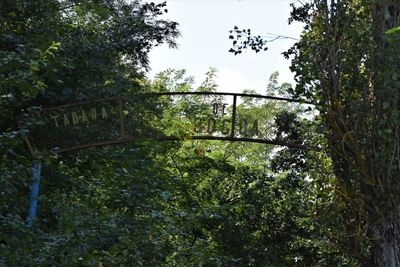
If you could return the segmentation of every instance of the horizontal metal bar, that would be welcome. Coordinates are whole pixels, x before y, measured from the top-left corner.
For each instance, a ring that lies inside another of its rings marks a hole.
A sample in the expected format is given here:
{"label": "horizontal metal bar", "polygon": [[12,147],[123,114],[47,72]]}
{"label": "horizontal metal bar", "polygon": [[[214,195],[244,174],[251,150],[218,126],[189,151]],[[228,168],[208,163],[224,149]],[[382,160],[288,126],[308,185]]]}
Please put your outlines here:
{"label": "horizontal metal bar", "polygon": [[281,97],[269,96],[265,95],[253,94],[235,93],[223,92],[163,92],[161,93],[148,93],[142,94],[132,95],[132,97],[139,96],[146,96],[171,95],[210,95],[229,96],[250,97],[266,99],[290,102],[294,102],[304,104],[316,105],[314,103],[307,101],[300,100]]}
{"label": "horizontal metal bar", "polygon": [[246,138],[238,137],[233,138],[229,137],[219,137],[199,136],[193,136],[192,139],[197,140],[218,140],[223,141],[244,142],[250,142],[255,143],[268,144],[282,146],[298,149],[306,150],[310,150],[314,149],[314,148],[306,146],[300,144],[288,143],[280,141],[275,140],[261,139]]}
{"label": "horizontal metal bar", "polygon": [[167,96],[180,95],[202,95],[229,96],[244,97],[265,99],[281,101],[298,103],[303,104],[315,105],[316,104],[306,101],[298,100],[294,99],[279,97],[263,95],[253,94],[231,93],[223,92],[168,92],[156,93],[148,92],[150,93],[135,94],[128,96],[121,96],[109,97],[92,100],[90,100],[73,103],[52,107],[43,109],[43,112],[47,112],[55,110],[60,109],[77,106],[94,103],[108,101],[117,101],[121,99],[134,99],[140,97],[146,98],[147,97]]}

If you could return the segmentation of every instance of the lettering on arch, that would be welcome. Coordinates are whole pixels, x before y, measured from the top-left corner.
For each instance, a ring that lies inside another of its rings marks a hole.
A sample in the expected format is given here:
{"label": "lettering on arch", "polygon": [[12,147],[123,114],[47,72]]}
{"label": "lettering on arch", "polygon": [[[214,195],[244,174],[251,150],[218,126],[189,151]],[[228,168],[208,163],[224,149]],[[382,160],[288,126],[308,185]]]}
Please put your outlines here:
{"label": "lettering on arch", "polygon": [[56,150],[62,152],[77,150],[96,146],[146,140],[178,140],[199,139],[239,141],[244,141],[284,145],[301,148],[302,144],[283,143],[276,140],[275,132],[276,126],[273,118],[267,113],[275,103],[284,101],[291,102],[294,100],[255,95],[203,92],[173,93],[152,93],[122,97],[114,97],[64,105],[43,110],[30,129],[28,144],[33,154],[46,153],[50,150]]}

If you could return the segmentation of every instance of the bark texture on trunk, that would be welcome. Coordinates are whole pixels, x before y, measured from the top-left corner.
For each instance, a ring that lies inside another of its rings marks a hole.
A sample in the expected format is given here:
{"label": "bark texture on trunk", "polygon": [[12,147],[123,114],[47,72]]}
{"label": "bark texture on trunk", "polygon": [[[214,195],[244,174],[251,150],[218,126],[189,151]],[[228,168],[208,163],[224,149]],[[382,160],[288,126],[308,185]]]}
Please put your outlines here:
{"label": "bark texture on trunk", "polygon": [[400,267],[400,206],[397,211],[384,222],[379,225],[372,226],[373,238],[374,238],[373,245],[373,254],[374,262],[375,266],[380,267]]}
{"label": "bark texture on trunk", "polygon": [[[387,55],[383,51],[388,48],[386,36],[386,30],[399,26],[400,10],[400,0],[374,0],[374,7],[373,17],[374,27],[374,33],[373,37],[376,45],[375,58],[374,62],[375,66],[374,88],[376,92],[377,101],[385,102],[386,98],[391,96],[387,94],[385,87],[389,85],[393,80],[393,73],[387,70]],[[373,246],[372,254],[374,266],[381,267],[400,267],[400,206],[397,206],[390,215],[372,225],[370,229]],[[388,197],[392,194],[398,195],[398,192],[395,191],[391,192],[386,192],[383,197],[387,199],[388,207],[392,198]],[[382,108],[377,118],[382,118],[383,114],[388,112]],[[396,177],[395,182],[399,180],[399,174],[393,173],[393,177]],[[385,182],[390,184],[390,179]],[[395,133],[398,130],[393,129]],[[378,143],[377,146],[382,145]]]}

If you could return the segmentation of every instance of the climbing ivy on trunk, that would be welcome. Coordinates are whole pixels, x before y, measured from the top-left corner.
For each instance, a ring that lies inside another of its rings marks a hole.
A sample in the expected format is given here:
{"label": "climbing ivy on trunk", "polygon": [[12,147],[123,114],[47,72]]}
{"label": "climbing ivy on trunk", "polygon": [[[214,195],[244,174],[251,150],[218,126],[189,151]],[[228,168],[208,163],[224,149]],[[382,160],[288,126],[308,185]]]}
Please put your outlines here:
{"label": "climbing ivy on trunk", "polygon": [[399,1],[359,1],[332,1],[321,0],[299,6],[293,5],[292,19],[307,23],[301,39],[285,56],[293,56],[292,70],[296,73],[297,86],[293,93],[296,97],[313,101],[318,105],[323,121],[323,132],[328,142],[327,150],[332,158],[337,181],[336,190],[345,202],[348,208],[344,215],[347,227],[347,249],[366,266],[400,266],[400,223],[399,219],[400,205],[400,101],[399,64],[400,54]]}

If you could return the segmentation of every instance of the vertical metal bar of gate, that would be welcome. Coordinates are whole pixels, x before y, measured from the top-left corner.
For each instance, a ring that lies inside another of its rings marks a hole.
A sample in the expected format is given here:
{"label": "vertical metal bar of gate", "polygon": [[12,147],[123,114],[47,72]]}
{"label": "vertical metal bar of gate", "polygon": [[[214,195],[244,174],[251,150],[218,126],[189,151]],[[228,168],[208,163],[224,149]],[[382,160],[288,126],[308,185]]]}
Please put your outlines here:
{"label": "vertical metal bar of gate", "polygon": [[40,161],[34,161],[32,164],[32,179],[30,187],[30,190],[28,198],[29,204],[27,219],[27,223],[28,227],[31,227],[36,216],[37,206],[38,202],[39,190],[41,174],[41,168],[42,166]]}
{"label": "vertical metal bar of gate", "polygon": [[236,119],[236,111],[237,99],[237,95],[234,95],[233,98],[233,103],[232,120],[231,137],[232,138],[236,137],[235,136]]}

